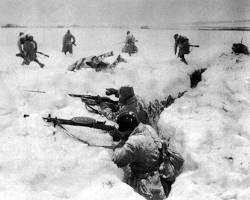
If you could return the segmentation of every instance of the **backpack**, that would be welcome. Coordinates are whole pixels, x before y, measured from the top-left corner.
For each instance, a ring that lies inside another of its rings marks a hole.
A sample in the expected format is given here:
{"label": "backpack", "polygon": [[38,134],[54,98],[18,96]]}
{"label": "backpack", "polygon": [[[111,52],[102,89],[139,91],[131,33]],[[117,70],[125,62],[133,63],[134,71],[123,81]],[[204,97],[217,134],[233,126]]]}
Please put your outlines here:
{"label": "backpack", "polygon": [[167,181],[174,182],[176,178],[183,170],[184,159],[183,158],[180,154],[175,151],[168,148],[168,145],[166,141],[162,141],[162,147],[160,150],[160,151],[162,158],[161,163],[159,167],[159,171],[160,177]]}

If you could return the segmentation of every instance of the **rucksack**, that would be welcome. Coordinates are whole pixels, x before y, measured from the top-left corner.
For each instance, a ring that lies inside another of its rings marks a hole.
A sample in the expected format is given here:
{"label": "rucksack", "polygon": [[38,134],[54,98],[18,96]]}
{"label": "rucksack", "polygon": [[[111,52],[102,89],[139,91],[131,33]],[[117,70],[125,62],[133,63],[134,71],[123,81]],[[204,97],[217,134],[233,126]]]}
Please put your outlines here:
{"label": "rucksack", "polygon": [[162,141],[162,147],[160,150],[160,151],[162,158],[159,168],[160,177],[167,181],[174,182],[177,176],[181,174],[183,170],[184,159],[183,158],[179,153],[175,151],[168,148],[168,145],[166,141]]}

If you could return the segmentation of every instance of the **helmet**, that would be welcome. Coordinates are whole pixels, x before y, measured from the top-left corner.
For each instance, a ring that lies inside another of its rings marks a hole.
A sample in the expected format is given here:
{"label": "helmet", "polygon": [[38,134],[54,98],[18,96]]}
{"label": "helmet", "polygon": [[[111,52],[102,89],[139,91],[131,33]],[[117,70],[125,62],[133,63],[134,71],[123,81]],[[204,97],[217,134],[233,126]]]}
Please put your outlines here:
{"label": "helmet", "polygon": [[20,36],[24,35],[24,32],[20,32],[19,35]]}
{"label": "helmet", "polygon": [[132,131],[138,126],[139,122],[135,113],[131,112],[124,112],[119,115],[118,116],[116,120],[117,124],[119,125],[119,129],[117,129],[121,132],[130,131]]}
{"label": "helmet", "polygon": [[131,31],[127,31],[127,34],[131,33],[129,32]]}
{"label": "helmet", "polygon": [[178,35],[177,32],[174,36],[175,40],[178,36]]}

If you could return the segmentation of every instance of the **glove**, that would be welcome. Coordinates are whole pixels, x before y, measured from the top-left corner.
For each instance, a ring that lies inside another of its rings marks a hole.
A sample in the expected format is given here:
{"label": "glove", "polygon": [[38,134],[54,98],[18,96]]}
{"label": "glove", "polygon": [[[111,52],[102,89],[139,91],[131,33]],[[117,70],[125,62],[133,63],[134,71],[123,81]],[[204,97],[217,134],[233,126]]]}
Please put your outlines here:
{"label": "glove", "polygon": [[109,95],[113,95],[117,96],[118,94],[118,90],[113,88],[107,88],[105,93],[107,94],[105,95],[111,96]]}
{"label": "glove", "polygon": [[100,105],[103,101],[102,102],[102,98],[98,95],[96,100],[95,101],[96,103]]}

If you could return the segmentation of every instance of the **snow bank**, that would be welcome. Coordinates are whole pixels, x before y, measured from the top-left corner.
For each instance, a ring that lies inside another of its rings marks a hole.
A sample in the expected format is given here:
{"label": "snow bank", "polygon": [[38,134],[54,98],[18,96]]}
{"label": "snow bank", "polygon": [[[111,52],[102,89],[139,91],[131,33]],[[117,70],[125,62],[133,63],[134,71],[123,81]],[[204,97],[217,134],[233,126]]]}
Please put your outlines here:
{"label": "snow bank", "polygon": [[[174,200],[183,200],[192,198],[193,200],[212,199],[233,199],[242,200],[249,199],[250,179],[250,140],[249,136],[250,132],[249,126],[250,106],[250,90],[249,86],[250,70],[249,68],[250,60],[247,56],[236,56],[224,54],[213,63],[207,71],[203,73],[203,81],[198,84],[197,88],[190,90],[180,99],[176,100],[174,104],[163,112],[159,123],[166,137],[171,137],[172,141],[176,148],[182,152],[186,160],[185,171],[176,181],[169,199]],[[187,186],[185,190],[181,189],[185,183]]]}

